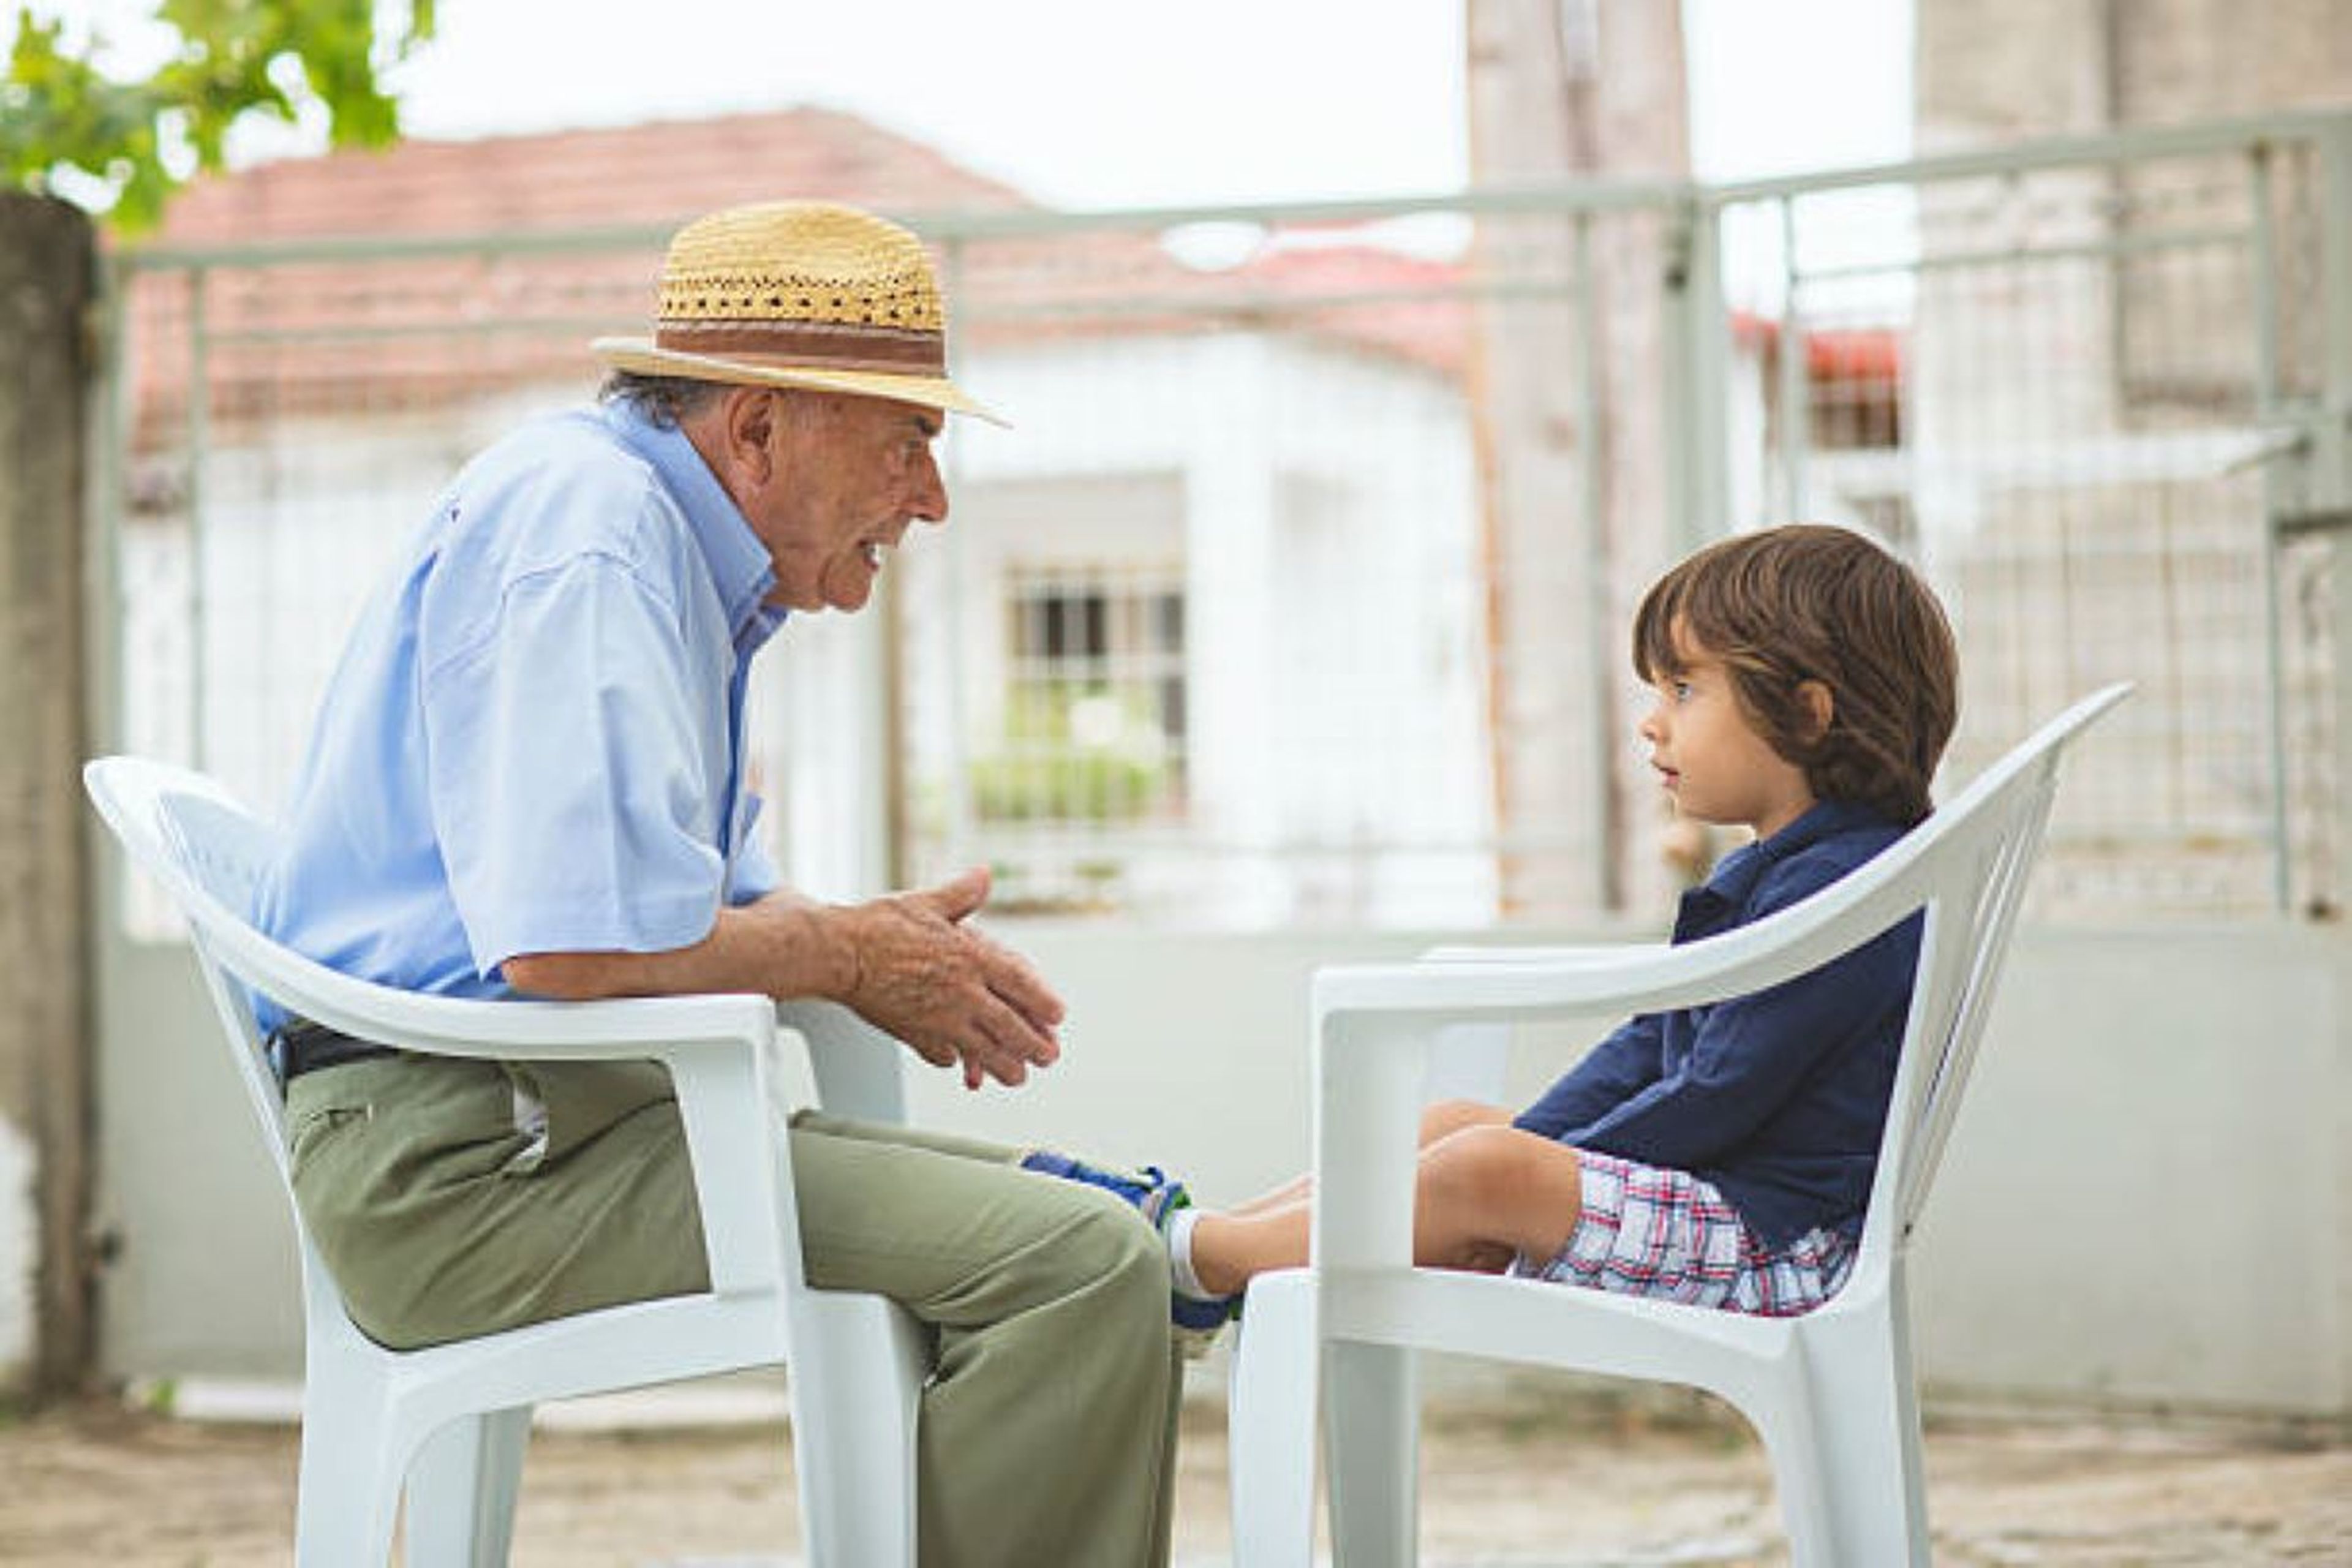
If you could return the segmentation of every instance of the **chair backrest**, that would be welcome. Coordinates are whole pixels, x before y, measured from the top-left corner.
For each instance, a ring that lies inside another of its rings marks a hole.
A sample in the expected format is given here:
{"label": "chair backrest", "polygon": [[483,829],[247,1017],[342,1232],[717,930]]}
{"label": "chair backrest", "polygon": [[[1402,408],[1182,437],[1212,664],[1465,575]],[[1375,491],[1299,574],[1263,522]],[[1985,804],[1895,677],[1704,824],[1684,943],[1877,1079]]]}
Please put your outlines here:
{"label": "chair backrest", "polygon": [[250,992],[221,959],[218,937],[234,927],[260,942],[247,916],[257,881],[277,853],[277,837],[214,781],[197,773],[140,758],[112,757],[91,762],[84,769],[85,786],[105,822],[137,865],[161,884],[189,924],[191,942],[248,1100],[281,1180],[289,1174],[283,1105],[255,1015]]}
{"label": "chair backrest", "polygon": [[2129,694],[2128,683],[2094,692],[2056,717],[1990,767],[1881,858],[1852,881],[1888,879],[1911,885],[1902,901],[1927,910],[1916,981],[1865,1226],[1862,1268],[1883,1268],[1907,1239],[1932,1185],[1974,1066],[2021,897],[2043,840],[2063,752],[2089,724]]}

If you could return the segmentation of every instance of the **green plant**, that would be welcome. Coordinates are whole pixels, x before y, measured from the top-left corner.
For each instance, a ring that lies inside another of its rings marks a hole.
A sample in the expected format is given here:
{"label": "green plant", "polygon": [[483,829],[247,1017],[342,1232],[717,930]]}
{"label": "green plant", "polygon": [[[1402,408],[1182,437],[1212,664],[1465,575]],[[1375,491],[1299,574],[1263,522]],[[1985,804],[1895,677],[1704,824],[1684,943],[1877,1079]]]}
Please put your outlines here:
{"label": "green plant", "polygon": [[1165,797],[1166,786],[1158,768],[1146,763],[1097,753],[1069,755],[995,755],[976,759],[971,765],[974,810],[982,820],[997,822],[1045,821],[1111,822],[1131,820],[1147,815]]}
{"label": "green plant", "polygon": [[146,77],[118,80],[100,62],[104,40],[92,37],[78,49],[67,47],[63,22],[39,19],[28,5],[18,8],[7,80],[0,89],[0,153],[10,185],[38,192],[49,191],[64,171],[76,171],[105,193],[111,221],[129,233],[152,226],[171,193],[196,172],[222,167],[229,129],[250,112],[294,123],[305,103],[323,105],[331,145],[379,146],[400,133],[396,103],[379,85],[378,70],[404,58],[433,34],[436,0],[400,0],[381,8],[387,27],[380,34],[377,0],[161,0],[155,18],[177,33],[181,47]]}
{"label": "green plant", "polygon": [[1101,686],[1055,684],[1019,688],[1009,695],[1003,742],[995,752],[975,758],[969,766],[973,809],[982,820],[995,822],[1048,821],[1100,823],[1138,819],[1163,807],[1173,792],[1174,775],[1165,758],[1165,743],[1145,703],[1134,695]]}

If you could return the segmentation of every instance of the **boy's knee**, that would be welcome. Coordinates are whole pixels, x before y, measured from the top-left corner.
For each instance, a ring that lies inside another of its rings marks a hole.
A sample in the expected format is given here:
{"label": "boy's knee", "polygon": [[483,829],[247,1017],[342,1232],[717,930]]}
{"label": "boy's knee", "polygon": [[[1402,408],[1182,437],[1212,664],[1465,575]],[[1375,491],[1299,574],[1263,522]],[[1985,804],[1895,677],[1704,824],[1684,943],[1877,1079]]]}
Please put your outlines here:
{"label": "boy's knee", "polygon": [[1425,1146],[1472,1127],[1493,1124],[1500,1115],[1496,1108],[1482,1101],[1462,1099],[1450,1099],[1433,1102],[1423,1109],[1421,1121],[1421,1142]]}
{"label": "boy's knee", "polygon": [[1497,1193],[1507,1190],[1516,1183],[1522,1135],[1507,1124],[1487,1122],[1462,1127],[1430,1144],[1422,1162],[1423,1184],[1442,1195],[1484,1207]]}

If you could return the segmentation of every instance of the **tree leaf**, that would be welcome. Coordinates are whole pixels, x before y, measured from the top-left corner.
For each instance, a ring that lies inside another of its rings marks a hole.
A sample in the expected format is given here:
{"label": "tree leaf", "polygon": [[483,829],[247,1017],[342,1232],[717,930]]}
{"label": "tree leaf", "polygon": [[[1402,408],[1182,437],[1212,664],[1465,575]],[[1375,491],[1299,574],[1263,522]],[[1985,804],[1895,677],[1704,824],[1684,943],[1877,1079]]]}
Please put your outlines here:
{"label": "tree leaf", "polygon": [[397,101],[378,86],[379,67],[407,58],[435,32],[436,0],[411,0],[380,13],[373,0],[161,0],[156,18],[179,35],[180,47],[145,79],[111,78],[94,61],[95,39],[79,53],[65,47],[61,21],[42,21],[28,5],[18,9],[7,80],[0,94],[0,177],[23,189],[48,190],[61,170],[78,170],[107,194],[96,202],[117,229],[132,234],[152,227],[183,181],[173,165],[191,155],[197,170],[221,168],[231,129],[250,114],[296,121],[307,100],[325,109],[331,145],[385,146],[400,135]]}

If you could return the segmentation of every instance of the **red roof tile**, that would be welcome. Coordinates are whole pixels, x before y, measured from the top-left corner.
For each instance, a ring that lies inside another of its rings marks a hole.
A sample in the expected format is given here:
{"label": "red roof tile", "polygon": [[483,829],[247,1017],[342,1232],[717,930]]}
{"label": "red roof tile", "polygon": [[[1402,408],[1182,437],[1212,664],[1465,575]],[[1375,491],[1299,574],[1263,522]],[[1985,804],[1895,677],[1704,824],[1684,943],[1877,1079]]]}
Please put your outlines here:
{"label": "red roof tile", "polygon": [[407,141],[380,152],[354,151],[274,163],[197,182],[169,209],[160,243],[177,246],[355,236],[377,237],[557,231],[637,223],[670,225],[714,208],[761,199],[838,199],[882,210],[998,209],[1034,205],[1010,187],[965,170],[938,153],[846,113],[812,107],[772,112],[465,141]]}

